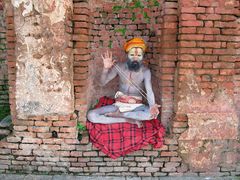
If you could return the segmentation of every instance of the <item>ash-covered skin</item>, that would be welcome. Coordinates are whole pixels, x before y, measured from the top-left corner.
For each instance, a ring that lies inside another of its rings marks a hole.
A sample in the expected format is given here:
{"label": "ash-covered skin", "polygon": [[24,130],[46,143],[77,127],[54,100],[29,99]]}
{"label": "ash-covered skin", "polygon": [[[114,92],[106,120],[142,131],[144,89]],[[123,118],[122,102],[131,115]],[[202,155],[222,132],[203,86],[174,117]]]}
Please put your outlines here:
{"label": "ash-covered skin", "polygon": [[88,120],[94,123],[99,123],[106,124],[126,122],[137,124],[140,128],[141,124],[141,121],[148,120],[156,118],[159,113],[158,109],[159,105],[155,104],[155,99],[154,94],[152,88],[151,78],[151,74],[149,69],[143,65],[143,61],[144,53],[142,49],[137,47],[133,47],[127,54],[127,61],[122,63],[116,61],[112,59],[112,53],[107,52],[102,56],[104,67],[101,76],[101,83],[103,86],[113,79],[118,75],[120,80],[119,85],[119,91],[120,91],[129,96],[142,96],[142,93],[138,90],[141,88],[146,90],[146,96],[149,106],[143,105],[133,110],[128,112],[120,113],[118,108],[114,105],[109,105],[96,109],[88,111]]}

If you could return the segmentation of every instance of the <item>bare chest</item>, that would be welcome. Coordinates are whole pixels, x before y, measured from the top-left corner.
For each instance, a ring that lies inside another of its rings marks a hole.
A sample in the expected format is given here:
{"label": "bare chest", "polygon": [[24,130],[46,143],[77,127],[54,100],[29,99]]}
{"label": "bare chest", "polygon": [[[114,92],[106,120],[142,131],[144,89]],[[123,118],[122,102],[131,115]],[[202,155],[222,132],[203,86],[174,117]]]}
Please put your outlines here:
{"label": "bare chest", "polygon": [[127,69],[122,69],[122,73],[119,74],[120,80],[121,83],[127,86],[135,86],[133,85],[141,86],[144,80],[144,74],[142,69],[141,68],[138,72],[130,71]]}

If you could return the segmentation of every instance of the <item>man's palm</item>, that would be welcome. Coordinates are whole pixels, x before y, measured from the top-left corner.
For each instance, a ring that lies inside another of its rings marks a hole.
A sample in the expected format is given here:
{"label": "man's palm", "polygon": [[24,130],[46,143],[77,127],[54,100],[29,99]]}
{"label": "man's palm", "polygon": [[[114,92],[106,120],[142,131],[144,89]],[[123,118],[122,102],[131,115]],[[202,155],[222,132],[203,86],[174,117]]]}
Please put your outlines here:
{"label": "man's palm", "polygon": [[110,52],[109,54],[108,50],[105,54],[104,52],[104,57],[102,54],[101,56],[103,60],[104,68],[108,69],[112,67],[114,65],[115,61],[115,60],[112,59],[112,53]]}

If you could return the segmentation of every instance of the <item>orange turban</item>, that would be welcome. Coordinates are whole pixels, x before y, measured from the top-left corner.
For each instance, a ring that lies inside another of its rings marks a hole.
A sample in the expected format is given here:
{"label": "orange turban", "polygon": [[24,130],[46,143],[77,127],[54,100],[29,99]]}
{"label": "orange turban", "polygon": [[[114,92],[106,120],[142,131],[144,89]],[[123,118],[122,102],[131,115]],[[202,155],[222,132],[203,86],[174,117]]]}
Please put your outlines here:
{"label": "orange turban", "polygon": [[129,50],[135,47],[138,47],[143,49],[143,51],[144,53],[147,47],[143,39],[141,38],[133,38],[129,40],[124,44],[124,50],[127,52],[129,52]]}

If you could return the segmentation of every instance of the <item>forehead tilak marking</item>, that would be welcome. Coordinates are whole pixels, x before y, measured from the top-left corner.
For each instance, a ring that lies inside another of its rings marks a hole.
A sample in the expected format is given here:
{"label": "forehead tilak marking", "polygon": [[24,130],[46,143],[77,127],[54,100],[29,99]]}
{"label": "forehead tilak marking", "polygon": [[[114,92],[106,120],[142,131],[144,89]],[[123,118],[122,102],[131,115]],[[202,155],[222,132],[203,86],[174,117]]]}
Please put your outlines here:
{"label": "forehead tilak marking", "polygon": [[135,55],[138,55],[138,48],[135,48]]}

